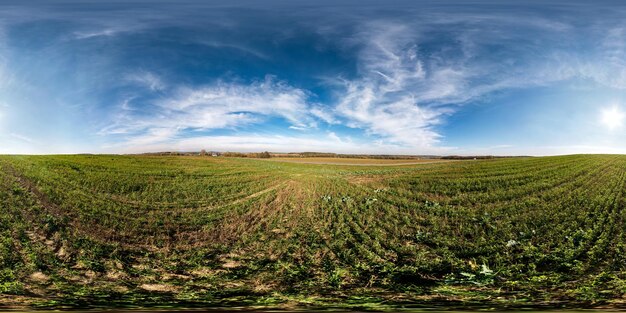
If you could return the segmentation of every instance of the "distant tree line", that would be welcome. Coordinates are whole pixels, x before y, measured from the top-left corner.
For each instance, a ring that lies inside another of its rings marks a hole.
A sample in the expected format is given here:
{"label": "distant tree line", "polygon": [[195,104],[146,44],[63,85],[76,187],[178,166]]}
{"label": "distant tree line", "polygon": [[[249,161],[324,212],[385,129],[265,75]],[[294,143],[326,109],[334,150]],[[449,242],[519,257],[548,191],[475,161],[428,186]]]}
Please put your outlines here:
{"label": "distant tree line", "polygon": [[271,153],[270,153],[266,151],[265,152],[255,153],[251,153],[231,152],[226,152],[222,153],[222,156],[227,157],[255,158],[270,158],[272,157]]}
{"label": "distant tree line", "polygon": [[292,158],[309,158],[314,157],[337,158],[379,159],[436,159],[459,160],[487,159],[518,157],[520,156],[501,156],[485,155],[467,156],[451,155],[447,156],[425,155],[381,155],[359,154],[343,154],[319,152],[276,153],[271,153],[267,151],[261,152],[252,152],[248,153],[236,152],[227,152],[207,151],[203,149],[199,152],[164,152],[146,153],[143,155],[160,155],[183,156],[201,155],[202,156],[220,156],[229,157],[252,158],[260,158],[264,159],[273,157]]}
{"label": "distant tree line", "polygon": [[338,158],[349,158],[372,159],[414,159],[435,158],[439,158],[435,156],[422,156],[400,155],[379,155],[357,154],[342,154],[319,152],[301,152],[299,153],[274,153],[273,156],[276,157],[285,157],[304,158],[315,157]]}
{"label": "distant tree line", "polygon": [[442,159],[455,160],[461,160],[482,159],[491,159],[502,158],[506,158],[523,157],[521,156],[499,156],[487,155],[467,156],[459,156],[454,155],[450,156],[444,156],[440,158]]}

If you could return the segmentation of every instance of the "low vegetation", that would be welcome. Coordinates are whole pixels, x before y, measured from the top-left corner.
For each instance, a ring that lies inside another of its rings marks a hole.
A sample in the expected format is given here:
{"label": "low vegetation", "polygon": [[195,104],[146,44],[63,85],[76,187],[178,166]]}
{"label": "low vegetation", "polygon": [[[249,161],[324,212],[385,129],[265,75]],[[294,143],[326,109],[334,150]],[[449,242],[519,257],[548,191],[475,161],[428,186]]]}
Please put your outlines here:
{"label": "low vegetation", "polygon": [[626,292],[626,225],[624,221],[626,156],[597,155],[458,161],[398,166],[315,165],[243,158],[173,156],[0,156],[0,300],[2,304],[38,307],[186,306],[289,306],[373,309],[440,306],[533,307],[620,305]]}
{"label": "low vegetation", "polygon": [[271,161],[313,164],[345,165],[372,165],[376,166],[397,165],[409,165],[440,162],[450,162],[450,160],[438,159],[385,159],[355,158],[322,157],[273,157]]}

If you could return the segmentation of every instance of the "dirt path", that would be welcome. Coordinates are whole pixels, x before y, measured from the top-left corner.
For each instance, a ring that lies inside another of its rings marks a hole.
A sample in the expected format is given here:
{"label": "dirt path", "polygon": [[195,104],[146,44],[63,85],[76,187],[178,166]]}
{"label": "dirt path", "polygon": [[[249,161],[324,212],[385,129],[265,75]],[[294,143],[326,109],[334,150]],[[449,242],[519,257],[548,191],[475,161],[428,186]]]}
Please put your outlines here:
{"label": "dirt path", "polygon": [[47,195],[40,191],[34,183],[24,175],[20,173],[10,164],[3,162],[3,168],[7,174],[13,177],[19,185],[33,195],[36,201],[49,213],[54,215],[59,218],[62,218],[66,213],[49,199]]}
{"label": "dirt path", "polygon": [[262,190],[239,199],[235,200],[227,205],[235,205],[260,196],[264,194],[268,193],[286,184],[287,183],[283,182],[278,184],[274,185]]}

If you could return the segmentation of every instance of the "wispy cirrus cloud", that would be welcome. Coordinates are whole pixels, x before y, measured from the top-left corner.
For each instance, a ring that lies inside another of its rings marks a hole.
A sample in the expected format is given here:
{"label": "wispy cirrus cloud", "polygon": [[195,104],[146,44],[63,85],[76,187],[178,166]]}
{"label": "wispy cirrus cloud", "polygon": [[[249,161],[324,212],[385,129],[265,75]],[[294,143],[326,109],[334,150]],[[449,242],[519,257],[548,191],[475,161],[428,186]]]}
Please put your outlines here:
{"label": "wispy cirrus cloud", "polygon": [[9,54],[7,50],[8,44],[7,45],[6,31],[4,25],[0,22],[0,89],[8,87],[12,83],[14,83],[15,79],[14,74],[10,72],[9,65],[9,61],[7,55]]}
{"label": "wispy cirrus cloud", "polygon": [[158,91],[163,90],[166,86],[165,82],[163,82],[162,78],[154,73],[149,71],[141,70],[140,71],[129,73],[125,76],[126,81],[130,83],[136,84],[140,86],[143,86],[147,88],[152,91]]}
{"label": "wispy cirrus cloud", "polygon": [[[123,110],[117,117],[118,123],[100,130],[102,135],[113,134],[125,134],[128,140],[126,144],[133,145],[158,142],[163,142],[174,139],[184,131],[202,131],[237,127],[260,122],[271,117],[280,117],[289,122],[293,128],[304,129],[315,126],[315,120],[309,113],[308,92],[288,85],[268,76],[263,80],[245,84],[217,82],[211,85],[195,87],[181,87],[173,94],[168,97],[153,100],[151,105],[143,109]],[[123,107],[128,107],[128,102],[124,102]]]}
{"label": "wispy cirrus cloud", "polygon": [[440,135],[432,129],[440,123],[443,116],[451,111],[447,108],[434,106],[430,104],[458,95],[463,74],[460,70],[446,64],[432,64],[428,72],[424,67],[424,62],[418,55],[418,47],[409,29],[403,25],[377,22],[370,25],[358,36],[357,40],[364,41],[363,46],[358,54],[359,62],[358,75],[356,79],[344,81],[344,89],[338,97],[339,101],[336,108],[336,114],[347,120],[347,125],[351,127],[364,128],[368,132],[382,137],[396,144],[418,147],[427,147],[436,144]]}
{"label": "wispy cirrus cloud", "polygon": [[343,118],[350,127],[361,128],[392,143],[421,149],[439,145],[443,137],[438,127],[465,104],[482,99],[495,92],[543,86],[574,79],[590,80],[595,83],[612,88],[626,89],[626,46],[625,27],[604,25],[589,28],[602,44],[581,48],[580,28],[572,26],[567,19],[563,21],[532,17],[524,19],[506,14],[448,14],[426,15],[411,22],[401,22],[390,20],[367,22],[350,39],[353,45],[360,49],[357,55],[358,75],[352,79],[344,79],[340,83],[344,88],[337,93],[338,103],[334,110],[334,116]]}
{"label": "wispy cirrus cloud", "polygon": [[10,133],[9,136],[13,138],[27,143],[32,144],[36,143],[36,140],[33,139],[27,136],[26,136],[19,134],[14,133]]}
{"label": "wispy cirrus cloud", "polygon": [[77,39],[88,39],[96,37],[108,37],[116,35],[118,33],[122,32],[122,30],[110,29],[102,29],[102,30],[80,31],[74,32],[74,38]]}

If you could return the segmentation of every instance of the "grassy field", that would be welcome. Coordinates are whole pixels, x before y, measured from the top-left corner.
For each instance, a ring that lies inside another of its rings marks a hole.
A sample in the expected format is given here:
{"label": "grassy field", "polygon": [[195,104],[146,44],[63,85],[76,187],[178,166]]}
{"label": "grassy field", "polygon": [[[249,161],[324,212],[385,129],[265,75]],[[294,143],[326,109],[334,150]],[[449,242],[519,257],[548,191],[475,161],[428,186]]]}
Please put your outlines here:
{"label": "grassy field", "polygon": [[211,157],[88,156],[0,156],[0,304],[35,307],[190,306],[292,306],[379,309],[403,307],[462,306],[488,307],[621,305],[626,293],[626,226],[624,222],[626,156],[580,155],[573,156],[465,161],[382,167],[304,164],[247,159]]}
{"label": "grassy field", "polygon": [[349,158],[327,157],[280,157],[268,159],[268,161],[289,162],[295,163],[312,164],[346,165],[372,165],[376,166],[399,165],[409,165],[430,163],[443,162],[450,162],[450,160],[434,159],[384,159],[362,158]]}

